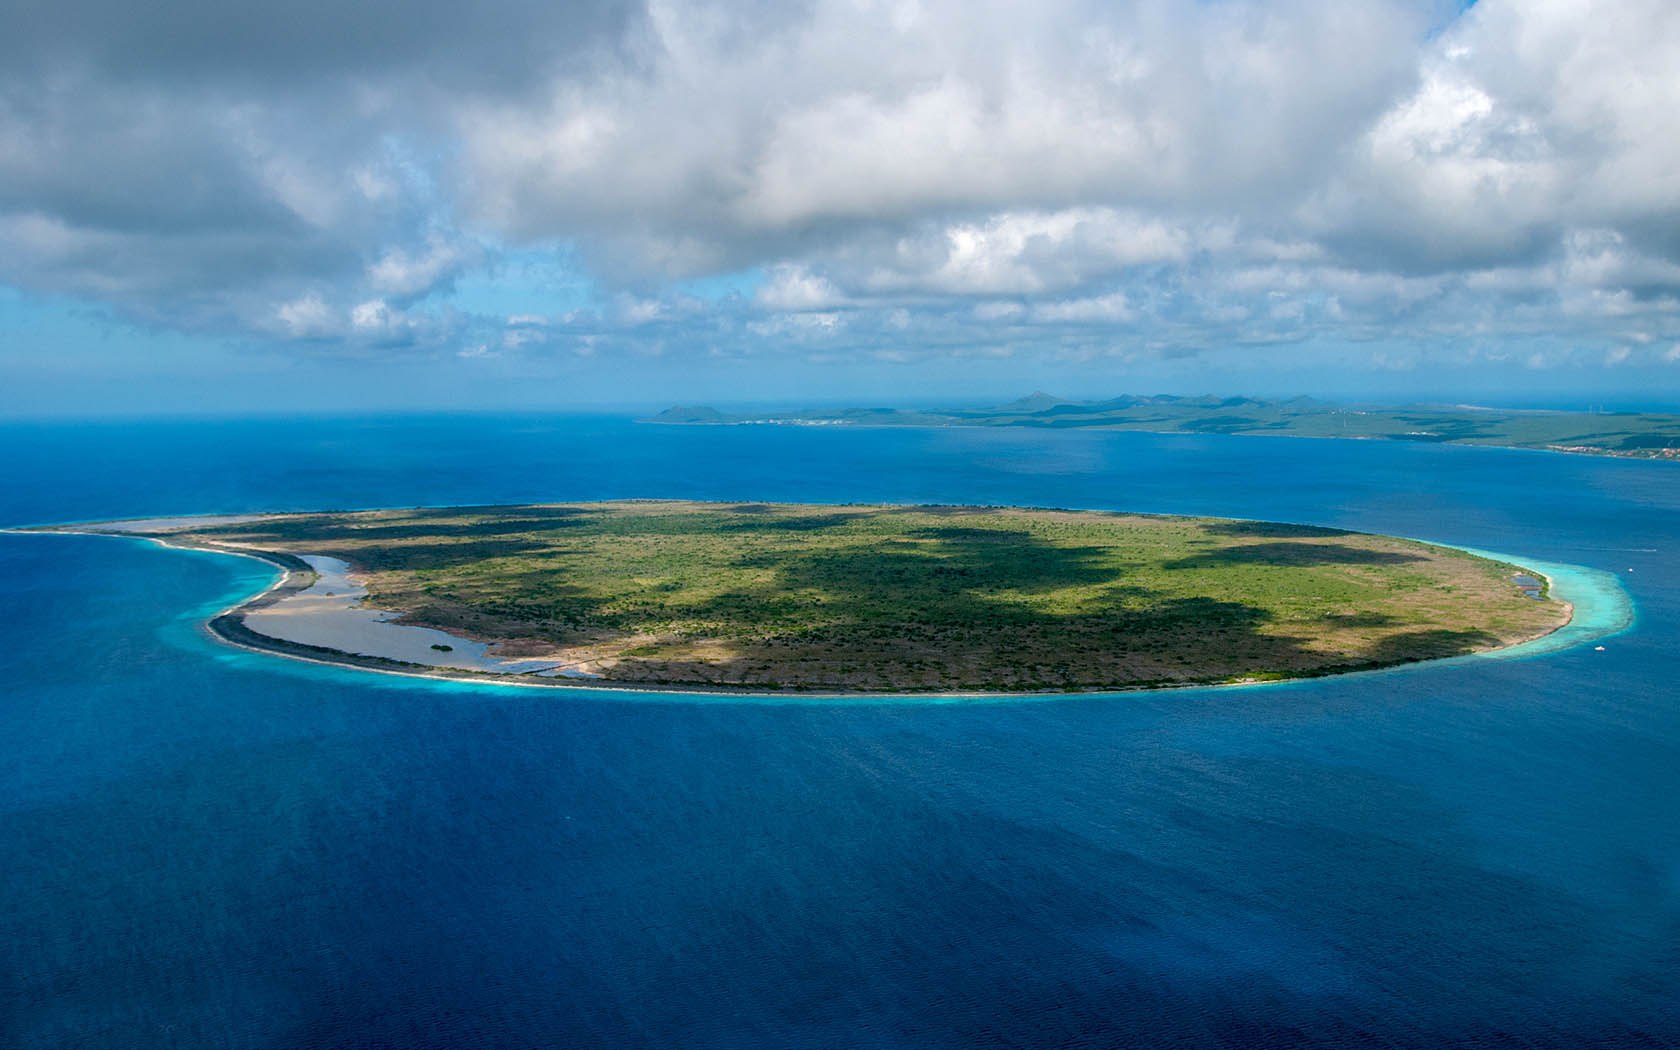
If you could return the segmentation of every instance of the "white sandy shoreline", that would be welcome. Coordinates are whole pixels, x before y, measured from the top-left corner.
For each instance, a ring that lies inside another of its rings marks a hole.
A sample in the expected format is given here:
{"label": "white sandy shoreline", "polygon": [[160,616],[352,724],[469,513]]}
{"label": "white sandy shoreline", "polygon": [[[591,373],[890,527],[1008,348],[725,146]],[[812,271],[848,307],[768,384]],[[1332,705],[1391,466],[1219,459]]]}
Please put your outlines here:
{"label": "white sandy shoreline", "polygon": [[313,648],[336,650],[353,655],[440,668],[506,675],[565,673],[575,670],[565,660],[550,658],[507,658],[495,654],[496,645],[459,636],[443,630],[394,622],[402,614],[366,606],[367,588],[355,579],[351,565],[339,559],[320,555],[300,555],[300,559],[314,571],[316,579],[305,588],[259,608],[248,608],[242,619],[248,629],[263,636]]}

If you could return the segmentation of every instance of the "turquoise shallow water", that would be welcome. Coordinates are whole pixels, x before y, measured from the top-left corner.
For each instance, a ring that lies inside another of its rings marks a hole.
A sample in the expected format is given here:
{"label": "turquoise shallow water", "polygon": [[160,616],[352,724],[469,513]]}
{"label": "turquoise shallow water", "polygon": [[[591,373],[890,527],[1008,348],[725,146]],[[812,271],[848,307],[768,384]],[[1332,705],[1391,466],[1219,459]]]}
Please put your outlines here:
{"label": "turquoise shallow water", "polygon": [[1680,727],[1671,656],[1680,619],[1680,473],[1671,466],[1428,446],[1138,435],[647,428],[610,419],[447,418],[0,428],[0,524],[169,513],[637,496],[1024,503],[1228,515],[1362,528],[1511,553],[1572,588],[1615,579],[1637,613],[1625,630],[1557,650],[1250,689],[1198,690],[1044,702],[763,704],[461,686],[332,669],[229,650],[198,630],[203,617],[267,583],[266,566],[112,539],[0,535],[0,664],[9,686],[0,704],[0,1045],[15,1046],[1661,1046],[1680,1045]]}
{"label": "turquoise shallow water", "polygon": [[1468,548],[1472,553],[1516,564],[1544,574],[1550,582],[1552,595],[1573,605],[1570,622],[1557,631],[1529,642],[1477,656],[1482,659],[1509,659],[1534,657],[1568,650],[1596,642],[1630,628],[1636,619],[1634,605],[1620,579],[1612,572],[1574,565],[1565,565]]}

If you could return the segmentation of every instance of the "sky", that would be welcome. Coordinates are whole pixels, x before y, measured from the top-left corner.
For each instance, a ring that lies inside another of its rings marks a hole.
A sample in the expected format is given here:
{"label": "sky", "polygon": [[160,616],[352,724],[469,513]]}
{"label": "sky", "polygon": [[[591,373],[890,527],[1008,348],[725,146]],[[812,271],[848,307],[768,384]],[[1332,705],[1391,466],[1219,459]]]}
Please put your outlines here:
{"label": "sky", "polygon": [[1169,392],[1680,408],[1680,5],[1669,1],[1107,0],[849,0],[589,0],[462,4],[449,0],[227,4],[214,0],[9,0],[0,49],[0,416],[601,407],[688,403],[933,403],[1004,400],[1038,388],[1070,397]]}

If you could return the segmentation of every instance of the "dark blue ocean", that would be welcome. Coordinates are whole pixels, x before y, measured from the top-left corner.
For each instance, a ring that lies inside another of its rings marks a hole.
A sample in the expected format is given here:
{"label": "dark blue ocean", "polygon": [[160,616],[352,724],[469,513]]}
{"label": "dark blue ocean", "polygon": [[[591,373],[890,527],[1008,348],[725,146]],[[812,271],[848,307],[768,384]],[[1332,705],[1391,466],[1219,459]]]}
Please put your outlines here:
{"label": "dark blue ocean", "polygon": [[1391,443],[1072,432],[653,427],[608,418],[461,417],[0,426],[0,525],[162,514],[637,497],[762,500],[1014,503],[1279,519],[1402,534],[1617,572],[1639,611],[1630,631],[1567,652],[1267,687],[1014,702],[752,702],[449,685],[319,667],[218,647],[197,629],[204,616],[269,582],[261,565],[112,538],[0,535],[0,1042],[3,1047],[1680,1047],[1680,465]]}

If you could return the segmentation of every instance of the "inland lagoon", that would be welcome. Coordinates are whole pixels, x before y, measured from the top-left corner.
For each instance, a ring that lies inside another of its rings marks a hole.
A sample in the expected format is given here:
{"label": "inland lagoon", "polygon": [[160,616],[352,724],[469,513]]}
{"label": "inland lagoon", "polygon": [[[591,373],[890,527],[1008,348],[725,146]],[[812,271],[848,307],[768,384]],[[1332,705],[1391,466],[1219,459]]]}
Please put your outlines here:
{"label": "inland lagoon", "polygon": [[1577,607],[1569,626],[1526,645],[1377,671],[1259,685],[1007,699],[743,697],[436,681],[291,660],[223,645],[203,623],[276,582],[273,564],[102,536],[0,534],[4,761],[0,781],[0,1042],[16,1047],[567,1046],[1663,1046],[1680,1042],[1680,726],[1672,652],[1680,621],[1680,476],[1670,463],[1438,445],[1131,433],[639,426],[627,419],[527,415],[0,427],[0,524],[17,527],[140,517],[673,498],[708,502],[1031,506],[1259,520],[1472,548],[1540,574]]}

